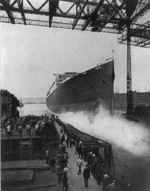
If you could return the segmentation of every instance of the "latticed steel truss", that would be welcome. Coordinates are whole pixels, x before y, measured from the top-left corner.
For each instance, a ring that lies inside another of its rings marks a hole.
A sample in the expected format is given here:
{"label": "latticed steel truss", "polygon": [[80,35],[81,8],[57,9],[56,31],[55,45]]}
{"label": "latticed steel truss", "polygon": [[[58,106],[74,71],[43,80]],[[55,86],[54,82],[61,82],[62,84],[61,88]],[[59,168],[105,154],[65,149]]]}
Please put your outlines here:
{"label": "latticed steel truss", "polygon": [[[133,22],[130,26],[130,44],[134,46],[145,47],[150,48],[150,21],[147,22],[141,25],[139,24],[133,24]],[[122,33],[120,38],[119,39],[119,43],[126,44],[127,44],[127,28],[125,27],[123,32]]]}
{"label": "latticed steel truss", "polygon": [[[104,32],[120,34],[119,43],[126,44],[127,38],[127,27],[128,17],[126,9],[126,2],[129,0],[37,0],[39,1],[31,0],[0,0],[0,22],[16,24],[32,25],[49,27],[62,28],[76,30],[99,32]],[[142,24],[138,24],[137,21],[150,10],[150,0],[139,0],[135,10],[130,18],[131,36],[131,45],[146,47],[150,48],[150,27],[149,22]]]}

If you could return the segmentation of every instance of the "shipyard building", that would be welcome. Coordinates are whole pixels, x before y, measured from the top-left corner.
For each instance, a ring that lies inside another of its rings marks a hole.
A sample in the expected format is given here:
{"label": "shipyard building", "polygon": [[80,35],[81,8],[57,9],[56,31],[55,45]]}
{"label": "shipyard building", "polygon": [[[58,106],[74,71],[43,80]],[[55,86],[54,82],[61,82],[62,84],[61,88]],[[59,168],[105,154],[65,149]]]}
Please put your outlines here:
{"label": "shipyard building", "polygon": [[[133,98],[134,108],[138,106],[150,106],[150,92],[137,92],[136,91],[132,92],[133,94]],[[127,94],[125,93],[114,93],[114,105],[115,109],[117,109],[126,110],[127,106]]]}

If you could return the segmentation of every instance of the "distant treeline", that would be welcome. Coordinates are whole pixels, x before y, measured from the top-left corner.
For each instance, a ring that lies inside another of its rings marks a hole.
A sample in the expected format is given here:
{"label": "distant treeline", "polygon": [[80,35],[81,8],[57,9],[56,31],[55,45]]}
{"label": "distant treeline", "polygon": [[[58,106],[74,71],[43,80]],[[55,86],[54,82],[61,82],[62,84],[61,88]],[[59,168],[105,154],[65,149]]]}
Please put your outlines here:
{"label": "distant treeline", "polygon": [[1,112],[2,116],[3,114],[12,116],[13,117],[18,117],[19,115],[19,111],[18,113],[17,107],[19,107],[19,101],[15,95],[11,93],[7,90],[2,89],[1,91],[0,89],[1,99]]}

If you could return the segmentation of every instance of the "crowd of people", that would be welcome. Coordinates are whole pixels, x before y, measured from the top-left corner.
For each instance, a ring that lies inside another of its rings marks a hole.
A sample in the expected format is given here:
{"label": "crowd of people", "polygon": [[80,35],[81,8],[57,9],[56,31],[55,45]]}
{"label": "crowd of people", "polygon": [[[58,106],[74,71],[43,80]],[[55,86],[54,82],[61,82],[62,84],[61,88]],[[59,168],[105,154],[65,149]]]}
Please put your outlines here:
{"label": "crowd of people", "polygon": [[25,116],[14,118],[13,118],[9,116],[3,116],[5,115],[1,116],[1,130],[3,131],[3,135],[9,137],[18,135],[20,137],[24,136],[31,137],[32,135],[35,136],[43,136],[45,131],[45,129],[49,119],[47,115],[38,116],[28,115],[30,116]]}
{"label": "crowd of people", "polygon": [[[52,172],[57,172],[58,182],[63,184],[63,190],[67,190],[68,186],[68,164],[69,156],[67,150],[69,148],[73,149],[74,154],[78,156],[76,163],[78,170],[77,175],[81,176],[82,174],[84,181],[84,185],[87,189],[89,185],[89,179],[92,175],[98,185],[102,185],[103,191],[131,191],[131,185],[125,181],[125,177],[122,176],[120,181],[117,180],[110,175],[104,165],[104,160],[101,156],[99,152],[99,147],[90,146],[86,146],[82,141],[78,132],[75,132],[70,129],[56,117],[56,120],[60,126],[60,142],[57,152],[52,152],[47,148],[45,155],[46,162],[51,168]],[[31,116],[19,117],[15,119],[11,118],[7,116],[1,116],[1,128],[5,131],[4,136],[12,137],[15,131],[20,138],[23,134],[29,137],[33,136],[32,135],[34,129],[35,136],[42,136],[45,129],[47,125],[51,122],[49,117],[45,115],[40,116]]]}
{"label": "crowd of people", "polygon": [[67,190],[68,186],[68,168],[67,166],[69,157],[68,154],[66,147],[66,142],[64,141],[61,145],[61,142],[58,148],[57,153],[54,154],[54,152],[50,152],[49,150],[46,150],[46,163],[49,164],[50,168],[51,168],[52,172],[56,172],[57,174],[58,179],[58,183],[63,183],[63,190]]}
{"label": "crowd of people", "polygon": [[[125,178],[123,175],[119,181],[112,177],[105,168],[104,163],[104,161],[99,153],[99,148],[97,147],[90,146],[86,146],[83,144],[79,134],[75,132],[73,132],[69,129],[63,123],[59,123],[60,125],[60,144],[58,149],[58,153],[56,156],[55,162],[50,162],[50,164],[54,169],[53,165],[56,166],[56,170],[58,178],[58,183],[62,182],[64,190],[67,190],[68,186],[68,169],[67,165],[69,158],[67,150],[69,148],[73,149],[75,151],[74,154],[78,156],[78,158],[76,162],[78,169],[77,175],[82,175],[84,180],[84,185],[87,189],[89,185],[88,181],[91,175],[96,180],[97,185],[102,185],[103,191],[132,191],[131,186],[130,184],[125,182]],[[54,156],[49,160],[51,161],[54,157]]]}

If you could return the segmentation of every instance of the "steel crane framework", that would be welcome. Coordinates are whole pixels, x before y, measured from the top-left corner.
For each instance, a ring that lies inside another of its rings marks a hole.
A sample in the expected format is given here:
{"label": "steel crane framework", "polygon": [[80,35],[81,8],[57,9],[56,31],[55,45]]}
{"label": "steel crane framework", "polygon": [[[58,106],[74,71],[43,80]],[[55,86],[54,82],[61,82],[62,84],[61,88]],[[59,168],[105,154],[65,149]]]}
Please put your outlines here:
{"label": "steel crane framework", "polygon": [[61,28],[76,30],[98,32],[102,32],[119,34],[118,42],[123,44],[127,44],[127,113],[131,112],[133,108],[132,92],[132,88],[131,67],[131,50],[130,45],[148,48],[150,48],[150,21],[147,15],[150,9],[150,0],[37,0],[39,1],[31,0],[0,0],[0,22],[16,24],[32,25],[39,26]]}

